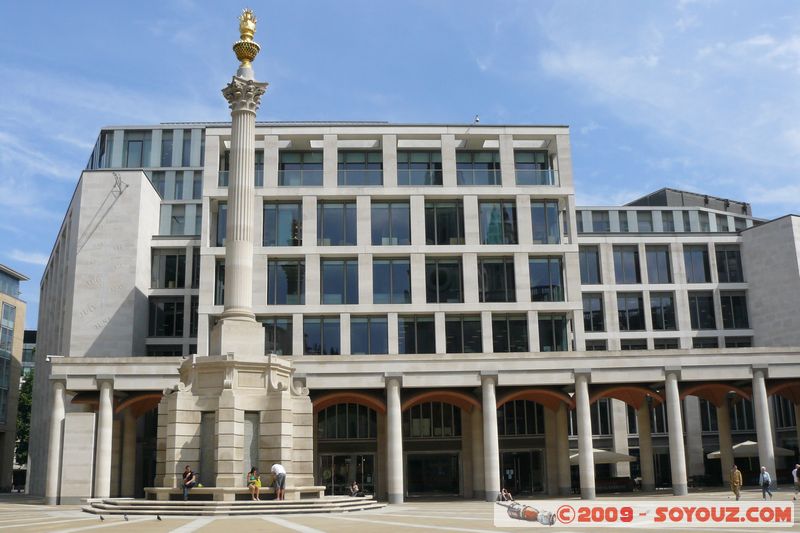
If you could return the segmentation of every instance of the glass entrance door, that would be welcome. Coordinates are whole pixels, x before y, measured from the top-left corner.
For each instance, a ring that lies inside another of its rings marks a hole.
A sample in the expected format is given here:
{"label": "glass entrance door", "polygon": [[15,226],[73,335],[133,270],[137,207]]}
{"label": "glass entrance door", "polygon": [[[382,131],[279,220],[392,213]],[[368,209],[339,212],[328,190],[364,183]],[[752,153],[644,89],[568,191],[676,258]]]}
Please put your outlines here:
{"label": "glass entrance door", "polygon": [[544,475],[543,454],[541,450],[528,450],[526,451],[509,451],[501,453],[501,485],[513,494],[529,494],[544,491]]}
{"label": "glass entrance door", "polygon": [[460,495],[460,476],[459,457],[458,453],[434,453],[432,454],[408,454],[407,459],[408,491],[409,495],[437,496],[442,495]]}
{"label": "glass entrance door", "polygon": [[350,495],[350,485],[354,480],[358,483],[360,490],[367,494],[374,494],[374,454],[322,454],[320,458],[320,467],[319,472],[320,484],[326,486],[326,495]]}

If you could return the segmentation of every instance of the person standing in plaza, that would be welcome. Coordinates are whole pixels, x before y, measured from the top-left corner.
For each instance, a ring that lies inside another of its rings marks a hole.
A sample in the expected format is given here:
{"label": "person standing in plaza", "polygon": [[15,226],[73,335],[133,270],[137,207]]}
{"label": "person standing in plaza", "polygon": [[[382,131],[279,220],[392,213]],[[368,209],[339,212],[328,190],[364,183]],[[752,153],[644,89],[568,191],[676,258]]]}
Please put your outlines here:
{"label": "person standing in plaza", "polygon": [[740,498],[740,492],[742,484],[742,475],[737,466],[734,463],[730,476],[730,483],[731,489],[735,495],[737,502]]}
{"label": "person standing in plaza", "polygon": [[766,500],[766,495],[768,494],[771,500],[773,495],[770,488],[772,482],[771,477],[765,466],[761,466],[761,471],[759,477],[759,484],[762,490],[762,499]]}
{"label": "person standing in plaza", "polygon": [[286,471],[284,467],[280,464],[272,464],[271,471],[272,475],[273,473],[276,492],[276,500],[285,500],[285,493]]}

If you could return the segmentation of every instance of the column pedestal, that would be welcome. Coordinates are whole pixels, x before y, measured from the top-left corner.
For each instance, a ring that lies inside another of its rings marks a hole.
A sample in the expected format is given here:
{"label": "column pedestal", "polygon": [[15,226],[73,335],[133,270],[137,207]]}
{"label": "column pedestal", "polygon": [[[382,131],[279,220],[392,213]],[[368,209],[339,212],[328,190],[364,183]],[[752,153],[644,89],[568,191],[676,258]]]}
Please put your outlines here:
{"label": "column pedestal", "polygon": [[669,439],[670,459],[673,494],[677,496],[686,495],[688,491],[682,417],[679,393],[676,373],[667,371],[665,382]]}

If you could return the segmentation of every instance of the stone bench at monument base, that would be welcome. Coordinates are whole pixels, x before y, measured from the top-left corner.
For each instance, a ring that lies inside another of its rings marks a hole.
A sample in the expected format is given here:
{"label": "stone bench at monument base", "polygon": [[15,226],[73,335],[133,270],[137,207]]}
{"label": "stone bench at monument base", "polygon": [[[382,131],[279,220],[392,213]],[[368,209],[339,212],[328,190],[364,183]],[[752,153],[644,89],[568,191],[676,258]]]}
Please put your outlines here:
{"label": "stone bench at monument base", "polygon": [[[189,490],[189,500],[223,501],[246,500],[251,500],[249,488],[245,487],[196,487]],[[286,487],[285,492],[285,499],[290,500],[320,498],[324,496],[325,486],[298,486],[296,487]],[[183,489],[177,487],[171,488],[149,487],[144,489],[146,499],[159,501],[178,500],[183,500]],[[275,489],[271,487],[262,487],[260,493],[261,497],[269,496],[269,499],[274,499]]]}

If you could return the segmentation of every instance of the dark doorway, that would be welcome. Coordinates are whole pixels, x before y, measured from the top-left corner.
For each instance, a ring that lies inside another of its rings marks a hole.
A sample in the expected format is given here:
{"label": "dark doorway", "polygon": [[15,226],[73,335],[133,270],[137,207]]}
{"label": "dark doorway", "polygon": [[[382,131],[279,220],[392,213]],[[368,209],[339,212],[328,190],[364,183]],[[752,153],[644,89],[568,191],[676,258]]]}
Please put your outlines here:
{"label": "dark doorway", "polygon": [[409,454],[407,457],[408,495],[440,496],[451,495],[460,495],[460,478],[459,457],[457,453],[437,453],[433,454]]}
{"label": "dark doorway", "polygon": [[501,485],[513,494],[530,494],[544,491],[544,481],[543,456],[540,450],[530,450],[528,451],[510,451],[501,453]]}

